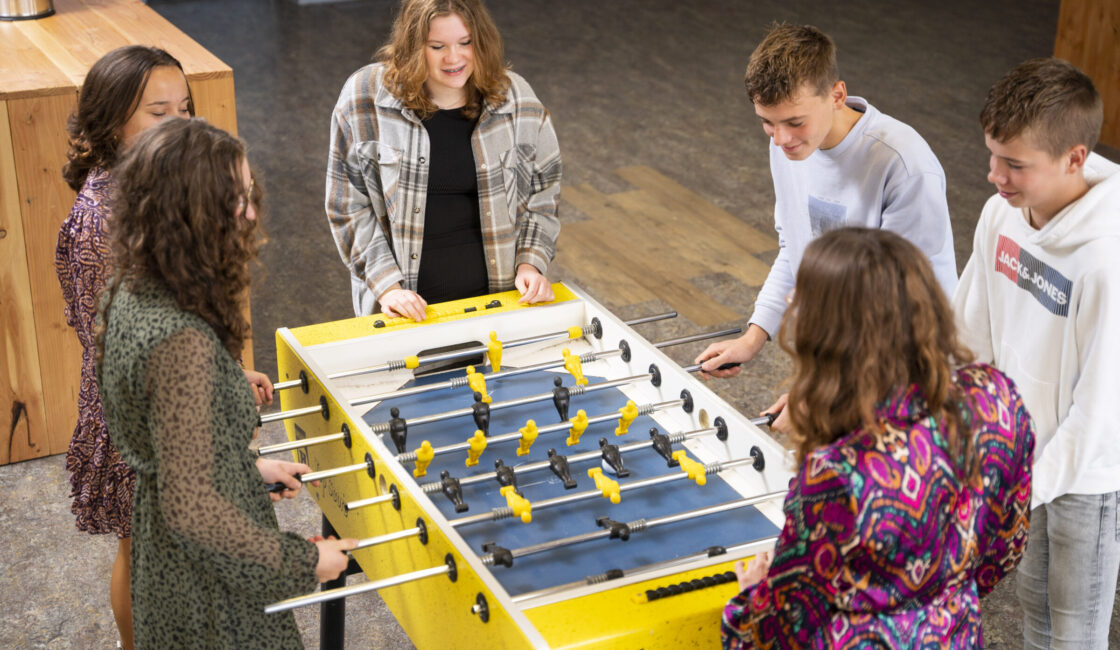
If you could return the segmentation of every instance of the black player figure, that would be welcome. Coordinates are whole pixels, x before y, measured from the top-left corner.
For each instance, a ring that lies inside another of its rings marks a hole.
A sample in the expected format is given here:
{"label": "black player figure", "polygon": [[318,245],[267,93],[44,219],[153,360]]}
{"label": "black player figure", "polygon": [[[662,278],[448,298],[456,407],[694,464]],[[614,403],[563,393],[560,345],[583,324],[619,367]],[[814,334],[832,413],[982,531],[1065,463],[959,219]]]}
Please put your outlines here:
{"label": "black player figure", "polygon": [[498,483],[502,486],[512,486],[517,493],[520,494],[517,484],[515,471],[512,468],[505,465],[503,460],[499,458],[495,460],[494,466],[495,468],[495,476]]}
{"label": "black player figure", "polygon": [[398,453],[404,453],[406,449],[407,433],[407,424],[405,419],[399,417],[399,410],[396,406],[390,409],[391,418],[389,425],[389,431],[391,438],[394,443]]}
{"label": "black player figure", "polygon": [[569,420],[570,390],[562,385],[562,377],[556,376],[553,381],[555,387],[553,390],[553,400],[561,422]]}
{"label": "black player figure", "polygon": [[448,470],[443,470],[440,474],[442,488],[442,492],[450,499],[454,506],[457,513],[466,511],[470,508],[463,500],[460,482],[457,478],[451,477]]}
{"label": "black player figure", "polygon": [[609,444],[606,438],[600,438],[599,442],[601,450],[602,458],[615,472],[618,477],[626,477],[630,474],[628,470],[624,468],[621,454],[617,445]]}
{"label": "black player figure", "polygon": [[569,465],[567,459],[564,455],[558,454],[553,447],[548,450],[549,465],[552,472],[563,481],[565,489],[572,489],[578,486],[576,481],[571,477]]}
{"label": "black player figure", "polygon": [[596,524],[601,527],[610,531],[610,539],[620,539],[627,542],[632,531],[627,523],[615,521],[606,516],[601,516],[596,519]]}
{"label": "black player figure", "polygon": [[484,435],[489,436],[490,405],[482,401],[482,395],[478,392],[474,392],[474,404],[472,405],[473,417],[477,428],[482,431]]}
{"label": "black player figure", "polygon": [[679,466],[679,461],[672,457],[672,444],[668,436],[660,433],[656,427],[649,428],[649,435],[651,439],[653,449],[663,457],[667,462],[669,467],[675,467]]}

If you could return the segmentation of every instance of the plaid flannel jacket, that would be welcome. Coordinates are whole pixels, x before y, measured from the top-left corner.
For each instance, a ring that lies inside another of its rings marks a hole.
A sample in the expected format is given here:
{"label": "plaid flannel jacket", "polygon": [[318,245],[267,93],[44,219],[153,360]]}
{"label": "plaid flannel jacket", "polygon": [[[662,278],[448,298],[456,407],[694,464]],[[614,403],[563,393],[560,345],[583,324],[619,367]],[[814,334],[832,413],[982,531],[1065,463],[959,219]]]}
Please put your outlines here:
{"label": "plaid flannel jacket", "polygon": [[[381,84],[384,65],[377,63],[361,68],[346,81],[332,115],[325,208],[339,252],[351,273],[374,300],[355,300],[355,304],[368,305],[398,281],[405,289],[416,290],[421,259],[428,175],[429,137],[419,118]],[[477,172],[481,223],[490,292],[512,290],[518,263],[530,263],[544,274],[554,255],[560,227],[558,213],[562,166],[557,140],[548,113],[523,78],[507,71],[511,83],[504,104],[484,107],[472,137]]]}

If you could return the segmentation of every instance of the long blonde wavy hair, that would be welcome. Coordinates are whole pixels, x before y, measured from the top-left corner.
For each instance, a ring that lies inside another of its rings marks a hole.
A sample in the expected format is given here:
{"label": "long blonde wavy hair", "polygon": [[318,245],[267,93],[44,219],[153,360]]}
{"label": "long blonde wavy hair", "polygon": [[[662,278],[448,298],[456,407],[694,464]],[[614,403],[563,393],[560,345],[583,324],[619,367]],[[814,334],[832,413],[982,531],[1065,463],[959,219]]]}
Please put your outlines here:
{"label": "long blonde wavy hair", "polygon": [[383,82],[388,90],[423,119],[435,113],[439,109],[428,96],[425,85],[428,75],[425,54],[431,19],[454,14],[461,18],[471,37],[473,53],[473,72],[467,83],[467,103],[461,111],[470,118],[477,118],[484,105],[496,106],[505,101],[510,81],[506,73],[502,40],[490,15],[480,0],[404,0],[393,25],[390,40],[377,51],[375,59],[386,64]]}

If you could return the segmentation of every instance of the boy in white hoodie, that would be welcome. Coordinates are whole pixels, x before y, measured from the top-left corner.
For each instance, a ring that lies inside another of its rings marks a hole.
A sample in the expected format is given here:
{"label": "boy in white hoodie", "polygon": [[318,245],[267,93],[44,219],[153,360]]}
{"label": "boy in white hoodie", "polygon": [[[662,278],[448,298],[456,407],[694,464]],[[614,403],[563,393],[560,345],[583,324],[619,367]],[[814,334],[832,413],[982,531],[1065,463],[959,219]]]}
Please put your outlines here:
{"label": "boy in white hoodie", "polygon": [[1037,435],[1029,544],[1018,571],[1018,595],[1024,611],[1025,647],[1106,648],[1120,559],[1120,424],[1114,414],[1120,391],[1120,167],[1091,152],[1099,136],[1103,113],[1101,99],[1089,78],[1064,60],[1048,58],[1027,61],[1012,70],[990,90],[980,118],[991,157],[989,179],[999,192],[986,203],[976,229],[973,253],[962,275],[953,302],[962,335],[981,360],[992,363],[1015,381],[1034,420]]}

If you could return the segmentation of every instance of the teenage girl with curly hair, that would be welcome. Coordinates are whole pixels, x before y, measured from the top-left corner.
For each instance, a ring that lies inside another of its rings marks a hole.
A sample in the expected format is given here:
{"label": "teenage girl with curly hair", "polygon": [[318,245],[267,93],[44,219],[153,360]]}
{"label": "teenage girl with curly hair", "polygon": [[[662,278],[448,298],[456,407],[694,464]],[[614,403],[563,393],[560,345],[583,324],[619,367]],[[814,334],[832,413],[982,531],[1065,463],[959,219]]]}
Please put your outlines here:
{"label": "teenage girl with curly hair", "polygon": [[291,613],[270,617],[263,612],[266,604],[312,590],[318,582],[336,578],[349,564],[344,550],[355,548],[356,540],[309,540],[279,530],[266,483],[281,482],[290,487],[282,496],[295,497],[301,485],[296,475],[311,471],[306,464],[260,458],[248,448],[258,421],[254,391],[236,360],[251,330],[242,309],[258,244],[254,182],[242,142],[198,118],[163,122],[144,133],[119,164],[111,234],[114,272],[102,303],[103,327],[98,333],[98,375],[108,429],[124,460],[136,470],[131,582],[136,645],[147,648],[300,648],[300,635]]}
{"label": "teenage girl with curly hair", "polygon": [[730,648],[982,647],[980,601],[1021,559],[1027,538],[1033,434],[1030,418],[1012,381],[991,366],[970,363],[974,357],[958,340],[953,314],[926,257],[911,242],[888,230],[844,228],[822,234],[806,248],[780,334],[781,345],[793,357],[793,377],[783,413],[800,468],[784,504],[786,519],[772,557],[765,552],[747,568],[736,566],[742,592],[730,601],[723,615],[723,644]]}

